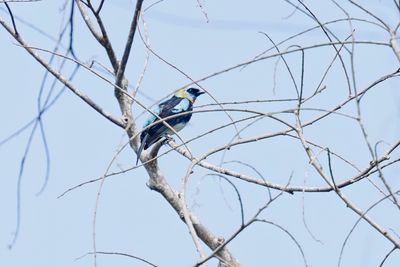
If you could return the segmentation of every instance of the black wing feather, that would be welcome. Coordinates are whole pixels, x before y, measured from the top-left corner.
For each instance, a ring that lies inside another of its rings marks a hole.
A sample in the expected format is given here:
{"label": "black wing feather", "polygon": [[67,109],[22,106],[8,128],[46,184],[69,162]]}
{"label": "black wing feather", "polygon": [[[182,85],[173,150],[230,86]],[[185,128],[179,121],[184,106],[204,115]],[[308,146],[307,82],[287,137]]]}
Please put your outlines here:
{"label": "black wing feather", "polygon": [[[145,141],[144,148],[145,150],[153,144],[162,138],[163,133],[169,129],[164,123],[160,122],[152,126],[146,130],[142,132],[141,137],[141,142]],[[192,103],[190,103],[188,110],[182,111],[177,113],[173,111],[174,107],[179,104],[182,98],[174,96],[173,97],[164,102],[160,103],[160,112],[158,115],[161,119],[181,113],[193,110],[192,109]],[[165,120],[171,127],[180,123],[184,123],[190,120],[192,114],[185,114],[185,115]],[[153,123],[159,121],[157,117]],[[147,138],[144,137],[147,136]]]}

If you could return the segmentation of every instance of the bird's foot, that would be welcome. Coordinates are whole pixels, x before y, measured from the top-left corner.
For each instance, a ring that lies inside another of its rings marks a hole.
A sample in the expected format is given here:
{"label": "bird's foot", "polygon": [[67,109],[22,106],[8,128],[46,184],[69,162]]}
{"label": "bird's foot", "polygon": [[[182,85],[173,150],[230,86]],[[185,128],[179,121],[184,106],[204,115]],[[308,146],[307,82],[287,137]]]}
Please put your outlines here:
{"label": "bird's foot", "polygon": [[163,143],[164,144],[166,144],[171,141],[174,142],[175,142],[174,138],[170,135],[166,135],[164,140]]}

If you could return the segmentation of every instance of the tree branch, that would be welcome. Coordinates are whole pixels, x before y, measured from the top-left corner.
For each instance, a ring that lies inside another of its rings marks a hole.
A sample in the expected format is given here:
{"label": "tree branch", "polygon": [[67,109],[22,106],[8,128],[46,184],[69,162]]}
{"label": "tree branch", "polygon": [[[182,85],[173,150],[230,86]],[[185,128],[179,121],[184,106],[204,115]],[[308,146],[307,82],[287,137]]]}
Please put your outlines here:
{"label": "tree branch", "polygon": [[80,98],[95,110],[104,117],[118,126],[124,128],[125,125],[120,119],[116,118],[106,111],[89,97],[82,92],[71,83],[51,66],[44,61],[34,50],[30,48],[28,44],[18,35],[0,18],[0,23],[21,45],[29,54],[44,67],[54,76],[62,83],[67,87],[76,95]]}

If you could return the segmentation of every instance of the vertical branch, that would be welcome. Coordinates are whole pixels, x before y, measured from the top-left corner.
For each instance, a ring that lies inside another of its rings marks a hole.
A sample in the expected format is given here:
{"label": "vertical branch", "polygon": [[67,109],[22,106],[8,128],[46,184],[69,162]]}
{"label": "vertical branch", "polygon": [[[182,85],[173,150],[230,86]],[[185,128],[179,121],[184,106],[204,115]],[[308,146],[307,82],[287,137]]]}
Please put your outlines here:
{"label": "vertical branch", "polygon": [[193,223],[190,217],[186,202],[186,188],[189,177],[193,172],[193,168],[197,163],[194,159],[189,166],[187,170],[186,175],[182,178],[181,188],[178,194],[182,202],[182,206],[183,216],[185,221],[196,248],[200,256],[200,260],[202,261],[206,258],[205,253],[199,241],[199,238],[194,228]]}
{"label": "vertical branch", "polygon": [[101,0],[101,1],[98,8],[95,13],[96,13],[98,16],[103,6],[104,2],[104,0]]}
{"label": "vertical branch", "polygon": [[[170,186],[166,181],[165,177],[161,173],[157,165],[157,160],[153,160],[153,161],[145,165],[144,166],[150,177],[149,184],[150,189],[154,190],[161,194],[167,201],[180,217],[183,221],[184,208],[183,205],[184,205],[179,196]],[[190,219],[197,235],[209,248],[213,250],[218,248],[221,244],[223,242],[223,238],[218,237],[209,231],[205,226],[201,224],[197,217],[189,212]],[[240,263],[236,260],[226,247],[221,248],[216,255],[220,260],[219,266],[224,267],[241,267]]]}
{"label": "vertical branch", "polygon": [[74,38],[73,39],[74,27],[74,11],[75,9],[74,0],[72,0],[71,3],[71,8],[69,20],[70,29],[69,36],[69,47],[68,49],[73,57],[76,59],[76,56],[73,48],[73,44]]}
{"label": "vertical branch", "polygon": [[77,4],[80,11],[81,15],[90,31],[97,41],[103,46],[106,51],[107,55],[114,70],[115,75],[119,67],[116,55],[112,46],[100,15],[96,13],[93,7],[89,2],[87,5],[88,7],[95,16],[97,22],[100,29],[100,34],[97,30],[86,11],[85,7],[82,0],[75,0]]}
{"label": "vertical branch", "polygon": [[301,99],[297,85],[290,67],[285,58],[276,44],[273,40],[268,34],[264,32],[259,32],[262,34],[267,37],[277,51],[280,56],[280,57],[283,61],[289,74],[296,91],[297,97],[297,98]]}
{"label": "vertical branch", "polygon": [[308,6],[304,4],[301,0],[297,0],[311,15],[314,20],[315,21],[316,21],[328,39],[332,44],[332,46],[336,52],[338,56],[342,66],[342,68],[344,72],[348,86],[349,96],[351,95],[351,86],[349,77],[347,71],[346,66],[341,55],[339,50],[338,49],[334,43],[333,45],[333,41],[332,39],[328,33],[325,26],[320,21],[308,7]]}
{"label": "vertical branch", "polygon": [[[121,111],[124,117],[128,122],[128,123],[132,125],[131,130],[135,131],[134,123],[131,109],[132,103],[132,99],[128,97],[119,90],[118,91],[118,87],[122,87],[125,92],[127,92],[128,82],[124,77],[126,66],[128,61],[134,38],[138,22],[139,14],[140,16],[143,0],[137,0],[134,15],[131,24],[130,29],[122,58],[120,63],[115,71],[116,75],[115,82],[116,87],[115,88],[115,95],[119,103]],[[136,139],[131,142],[136,144]]]}
{"label": "vertical branch", "polygon": [[9,6],[7,2],[4,2],[5,5],[9,13],[12,23],[14,30],[15,35],[18,36],[19,36],[19,34],[17,30],[13,14],[10,7]]}
{"label": "vertical branch", "polygon": [[371,226],[377,230],[378,232],[392,243],[398,248],[400,248],[400,241],[394,237],[385,229],[379,224],[367,215],[366,215],[364,211],[359,208],[346,197],[342,191],[336,184],[332,176],[332,183],[324,172],[322,167],[315,156],[304,137],[300,119],[297,113],[296,115],[296,132],[307,155],[310,161],[310,163],[325,182],[331,187],[332,187],[335,192],[338,196],[346,205],[349,208],[362,218]]}
{"label": "vertical branch", "polygon": [[135,11],[131,24],[129,33],[127,41],[125,47],[124,53],[120,62],[118,70],[116,74],[116,84],[117,86],[121,86],[121,84],[129,57],[133,41],[137,26],[138,19],[140,14],[143,2],[143,0],[137,0]]}
{"label": "vertical branch", "polygon": [[396,27],[395,29],[390,31],[390,45],[395,55],[399,62],[400,62],[400,50],[397,39],[397,31],[400,25],[400,22]]}
{"label": "vertical branch", "polygon": [[378,161],[377,163],[378,155],[377,149],[379,144],[378,142],[375,146],[374,151],[374,161],[375,161],[377,165],[376,166],[378,173],[379,176],[387,190],[389,194],[393,200],[393,203],[398,207],[396,208],[400,209],[400,205],[398,200],[395,195],[389,184],[386,180],[385,175],[384,177],[383,171],[379,163]]}
{"label": "vertical branch", "polygon": [[[145,72],[146,72],[149,61],[150,56],[150,52],[147,48],[146,51],[146,55],[144,64],[143,69],[133,89],[131,94],[134,99],[139,89],[144,77]],[[149,46],[150,46],[149,34],[148,33],[147,25],[144,19],[144,12],[141,12],[141,15],[140,15],[142,22],[144,34],[144,41],[148,47]],[[139,31],[140,31],[139,27],[138,30]]]}

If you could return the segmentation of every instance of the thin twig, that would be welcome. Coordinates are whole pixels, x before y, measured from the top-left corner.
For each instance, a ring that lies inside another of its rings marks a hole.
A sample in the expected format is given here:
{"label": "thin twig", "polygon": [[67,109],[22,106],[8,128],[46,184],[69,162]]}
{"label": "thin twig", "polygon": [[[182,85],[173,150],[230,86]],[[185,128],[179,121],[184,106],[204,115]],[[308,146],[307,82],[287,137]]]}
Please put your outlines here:
{"label": "thin twig", "polygon": [[19,34],[17,30],[16,24],[14,18],[14,16],[12,12],[10,7],[9,6],[7,2],[4,2],[5,5],[9,13],[12,23],[14,31],[14,35],[17,36],[19,36]]}
{"label": "thin twig", "polygon": [[149,265],[154,267],[158,267],[158,266],[145,259],[141,257],[135,256],[130,254],[118,252],[112,252],[99,251],[95,252],[89,252],[82,256],[75,259],[75,260],[79,260],[87,256],[88,255],[98,254],[107,255],[114,255],[127,257],[135,259],[145,263]]}

